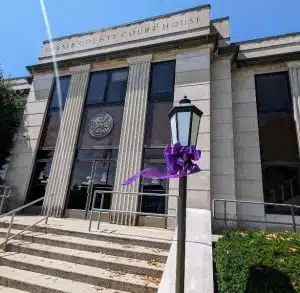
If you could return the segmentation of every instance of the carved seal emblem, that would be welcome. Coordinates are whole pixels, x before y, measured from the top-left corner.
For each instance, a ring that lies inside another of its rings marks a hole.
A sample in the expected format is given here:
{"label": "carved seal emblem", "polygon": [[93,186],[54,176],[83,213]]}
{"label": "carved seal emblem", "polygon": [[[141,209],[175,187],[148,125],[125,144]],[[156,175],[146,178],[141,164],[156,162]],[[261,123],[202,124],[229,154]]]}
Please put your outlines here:
{"label": "carved seal emblem", "polygon": [[96,138],[100,138],[104,137],[110,133],[113,127],[113,119],[111,115],[104,113],[103,113],[95,115],[90,121],[89,124],[89,132],[91,136]]}

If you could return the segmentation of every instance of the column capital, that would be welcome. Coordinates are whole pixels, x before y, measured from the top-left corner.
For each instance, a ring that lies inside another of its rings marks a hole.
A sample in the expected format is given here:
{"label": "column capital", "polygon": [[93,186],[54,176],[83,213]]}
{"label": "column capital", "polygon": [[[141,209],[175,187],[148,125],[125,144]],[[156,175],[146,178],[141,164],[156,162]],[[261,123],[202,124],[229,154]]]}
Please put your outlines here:
{"label": "column capital", "polygon": [[300,68],[300,60],[296,60],[298,61],[293,61],[287,62],[287,66],[289,69],[292,68]]}
{"label": "column capital", "polygon": [[150,54],[146,55],[138,56],[127,58],[127,62],[130,64],[140,63],[149,62],[152,60],[152,54]]}
{"label": "column capital", "polygon": [[84,64],[86,65],[82,65],[71,67],[70,66],[69,70],[71,73],[85,71],[89,71],[91,66],[90,64]]}

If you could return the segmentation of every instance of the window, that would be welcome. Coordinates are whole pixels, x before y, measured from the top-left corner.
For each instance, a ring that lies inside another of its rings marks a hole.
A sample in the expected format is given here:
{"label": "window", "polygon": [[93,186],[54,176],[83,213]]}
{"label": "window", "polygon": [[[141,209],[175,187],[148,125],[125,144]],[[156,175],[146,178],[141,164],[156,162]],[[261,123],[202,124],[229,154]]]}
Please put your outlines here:
{"label": "window", "polygon": [[[124,103],[127,88],[128,68],[118,69],[91,73],[83,115],[80,131],[78,142],[78,148],[91,148],[114,147],[118,147],[120,138],[123,115]],[[101,114],[108,114],[112,120],[112,128],[107,134],[100,138],[92,136],[90,132],[91,124],[92,119]]]}
{"label": "window", "polygon": [[[165,172],[167,171],[166,164],[164,158],[164,149],[145,149],[144,154],[144,161],[143,168],[154,168]],[[143,196],[140,200],[140,210],[143,212],[157,213],[161,214],[165,213],[165,197],[149,196]],[[163,194],[168,192],[168,179],[157,179],[143,178],[141,184],[142,188],[142,192],[149,193],[159,193]]]}
{"label": "window", "polygon": [[256,84],[258,100],[257,102],[258,108],[258,113],[268,112],[266,113],[275,112],[292,112],[292,106],[291,99],[289,91],[289,81],[287,73],[283,71],[283,73],[268,74],[258,75],[256,79]]}
{"label": "window", "polygon": [[[156,168],[162,171],[166,171],[166,166],[164,158],[164,147],[171,143],[171,130],[168,115],[173,106],[174,92],[175,68],[175,61],[167,61],[169,62],[153,63],[151,69],[151,75],[147,107],[146,123],[144,144],[145,146],[143,164],[143,168]],[[140,199],[140,209],[142,212],[163,213],[165,212],[165,197],[149,196],[142,196]],[[141,182],[141,191],[147,193],[167,193],[168,189],[168,180],[154,179],[143,179]]]}
{"label": "window", "polygon": [[110,81],[108,85],[107,94],[107,102],[113,103],[114,102],[123,102],[125,98],[126,90],[127,86],[128,70],[126,69],[121,69],[123,70],[118,70],[112,71],[110,77]]}
{"label": "window", "polygon": [[[41,137],[34,167],[31,180],[31,185],[28,194],[27,198],[27,202],[30,202],[36,199],[43,197],[45,194],[46,186],[50,172],[53,156],[57,138],[60,126],[60,121],[67,99],[70,80],[71,76],[62,76],[64,77],[59,77],[60,91],[61,94],[59,94],[59,88],[57,82],[55,81],[51,95],[48,109]],[[42,201],[36,205],[42,205]]]}
{"label": "window", "polygon": [[[289,203],[300,204],[299,189],[300,185],[299,160],[298,146],[289,84],[288,72],[282,72],[278,73],[266,74],[256,76],[256,91],[260,144],[264,194],[265,202],[282,203]],[[270,213],[289,213],[290,210],[274,207],[267,207],[266,211]]]}
{"label": "window", "polygon": [[175,61],[167,61],[169,62],[164,62],[156,63],[152,64],[151,73],[151,79],[150,88],[149,99],[169,99],[173,100],[174,91],[175,73]]}
{"label": "window", "polygon": [[55,82],[50,99],[49,107],[47,113],[41,138],[39,148],[54,148],[55,146],[59,130],[61,119],[62,114],[64,110],[65,104],[67,99],[68,91],[70,80],[70,76],[64,76],[59,78],[61,94],[60,96],[58,87],[57,82]]}
{"label": "window", "polygon": [[86,102],[88,105],[97,104],[122,103],[125,99],[126,90],[127,86],[128,70],[127,68],[123,69],[119,69],[106,71],[95,72],[91,73],[88,89],[87,98]]}
{"label": "window", "polygon": [[56,81],[54,87],[54,88],[52,92],[51,100],[50,102],[49,109],[54,110],[60,110],[60,107],[63,112],[66,102],[69,86],[70,80],[70,76],[62,76],[64,77],[59,77],[60,90],[61,94],[61,100],[60,98],[59,91],[59,87]]}
{"label": "window", "polygon": [[[116,69],[91,73],[86,98],[77,145],[77,150],[73,165],[68,194],[68,199],[66,204],[66,208],[73,209],[85,210],[85,217],[87,215],[92,203],[92,196],[96,190],[101,190],[112,191],[114,184],[116,168],[116,163],[122,123],[124,104],[127,86],[128,72],[128,68]],[[109,209],[111,202],[111,194],[107,193],[104,197],[103,208]],[[95,207],[100,207],[101,200],[101,196],[98,196],[95,203]]]}
{"label": "window", "polygon": [[144,142],[145,146],[164,146],[169,144],[171,140],[171,132],[170,123],[167,115],[173,106],[174,92],[175,61],[167,61],[169,62],[164,62],[152,64],[150,86],[148,99],[145,135],[145,140]]}
{"label": "window", "polygon": [[100,103],[104,103],[104,98],[106,86],[107,78],[107,74],[104,70],[103,72],[95,72],[91,73],[90,78],[87,95],[87,98],[86,103],[89,105]]}

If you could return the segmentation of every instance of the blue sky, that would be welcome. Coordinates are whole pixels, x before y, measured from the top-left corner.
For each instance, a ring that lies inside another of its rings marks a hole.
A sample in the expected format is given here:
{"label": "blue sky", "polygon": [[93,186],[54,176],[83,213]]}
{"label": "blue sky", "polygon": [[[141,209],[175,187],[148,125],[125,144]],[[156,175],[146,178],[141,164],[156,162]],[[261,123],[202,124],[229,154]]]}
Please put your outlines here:
{"label": "blue sky", "polygon": [[[300,32],[300,0],[204,0],[124,0],[45,0],[47,10],[51,26],[53,37],[58,37],[70,34],[93,30],[170,12],[205,4],[212,4],[211,17],[216,18],[226,16],[230,17],[231,42],[293,32]],[[11,77],[28,75],[25,66],[37,63],[42,41],[47,38],[39,0],[2,0],[0,12],[0,65],[6,77]]]}

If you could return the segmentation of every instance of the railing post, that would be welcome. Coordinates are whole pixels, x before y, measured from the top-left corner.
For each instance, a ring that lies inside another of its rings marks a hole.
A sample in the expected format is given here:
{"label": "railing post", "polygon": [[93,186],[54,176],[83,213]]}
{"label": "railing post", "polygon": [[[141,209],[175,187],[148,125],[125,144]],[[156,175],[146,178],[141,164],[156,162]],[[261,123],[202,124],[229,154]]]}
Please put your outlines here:
{"label": "railing post", "polygon": [[13,222],[15,215],[15,214],[14,212],[11,216],[11,218],[8,230],[5,241],[3,244],[3,250],[5,251],[6,249],[10,234],[12,228]]}
{"label": "railing post", "polygon": [[296,226],[295,215],[294,206],[291,206],[292,221],[293,225],[293,230],[296,234]]}
{"label": "railing post", "polygon": [[[45,223],[47,225],[48,224],[48,220],[50,212],[50,207],[49,206],[45,208],[47,208]],[[50,196],[54,195],[52,194],[54,193],[50,194]]]}
{"label": "railing post", "polygon": [[103,192],[101,195],[101,197],[100,210],[98,219],[97,230],[99,230],[100,223],[101,217],[101,211],[103,208],[104,194]]}
{"label": "railing post", "polygon": [[90,216],[89,231],[91,231],[92,222],[93,216],[93,211],[95,203],[96,195],[97,197],[97,192],[94,192],[94,196],[93,198],[91,211]]}
{"label": "railing post", "polygon": [[284,194],[284,187],[282,183],[281,188],[281,189],[282,194],[283,204],[285,199]]}
{"label": "railing post", "polygon": [[227,227],[227,204],[226,200],[222,201],[224,202],[224,218],[225,230]]}
{"label": "railing post", "polygon": [[290,180],[290,185],[291,197],[293,198],[294,197],[293,190],[293,182],[294,181]]}

